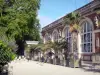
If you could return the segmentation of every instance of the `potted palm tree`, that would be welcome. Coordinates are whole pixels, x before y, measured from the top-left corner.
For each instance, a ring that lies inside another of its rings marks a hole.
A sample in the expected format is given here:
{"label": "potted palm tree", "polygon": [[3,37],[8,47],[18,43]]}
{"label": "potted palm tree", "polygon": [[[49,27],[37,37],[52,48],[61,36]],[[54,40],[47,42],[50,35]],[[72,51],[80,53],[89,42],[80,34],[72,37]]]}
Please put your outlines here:
{"label": "potted palm tree", "polygon": [[[75,61],[79,60],[78,59],[78,57],[76,60],[77,48],[77,35],[79,28],[80,30],[79,22],[81,17],[79,13],[73,12],[69,14],[65,17],[65,22],[70,25],[70,29],[69,29],[71,33],[72,37],[72,53],[70,57],[70,59],[71,65],[73,65],[73,67],[78,67],[78,65],[75,65],[79,63]],[[78,56],[78,55],[77,54],[77,56]],[[72,67],[72,66],[71,66],[71,67]]]}
{"label": "potted palm tree", "polygon": [[60,40],[61,48],[64,50],[63,55],[64,53],[65,63],[68,68],[69,66],[69,54],[70,50],[69,52],[69,46],[67,45],[69,45],[68,41],[64,38],[62,38],[61,42]]}
{"label": "potted palm tree", "polygon": [[58,65],[60,65],[60,58],[58,57],[59,55],[60,50],[61,52],[61,47],[60,42],[56,41],[52,43],[52,48],[55,52],[55,61],[54,59],[55,62],[54,63]]}

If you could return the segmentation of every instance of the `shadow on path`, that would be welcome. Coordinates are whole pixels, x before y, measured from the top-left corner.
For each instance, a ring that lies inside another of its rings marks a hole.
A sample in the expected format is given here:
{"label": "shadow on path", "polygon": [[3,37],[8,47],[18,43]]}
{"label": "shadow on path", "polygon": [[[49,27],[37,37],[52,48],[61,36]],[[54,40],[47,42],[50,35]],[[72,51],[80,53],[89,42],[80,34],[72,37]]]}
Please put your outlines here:
{"label": "shadow on path", "polygon": [[92,72],[96,72],[100,73],[100,67],[99,69],[94,67],[95,66],[90,66],[84,65],[80,68],[82,69],[89,72],[89,71]]}
{"label": "shadow on path", "polygon": [[4,73],[0,73],[0,75],[8,75],[8,72]]}

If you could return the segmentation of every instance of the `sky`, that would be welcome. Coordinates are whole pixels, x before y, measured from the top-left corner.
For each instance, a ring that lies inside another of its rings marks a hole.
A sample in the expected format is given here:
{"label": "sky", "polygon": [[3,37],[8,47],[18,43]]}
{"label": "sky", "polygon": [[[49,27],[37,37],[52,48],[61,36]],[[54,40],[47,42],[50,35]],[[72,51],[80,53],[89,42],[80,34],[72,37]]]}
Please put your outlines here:
{"label": "sky", "polygon": [[60,18],[68,13],[69,13],[77,9],[90,2],[92,0],[41,0],[40,10],[38,12],[38,17],[40,21],[41,26],[42,28],[47,25]]}

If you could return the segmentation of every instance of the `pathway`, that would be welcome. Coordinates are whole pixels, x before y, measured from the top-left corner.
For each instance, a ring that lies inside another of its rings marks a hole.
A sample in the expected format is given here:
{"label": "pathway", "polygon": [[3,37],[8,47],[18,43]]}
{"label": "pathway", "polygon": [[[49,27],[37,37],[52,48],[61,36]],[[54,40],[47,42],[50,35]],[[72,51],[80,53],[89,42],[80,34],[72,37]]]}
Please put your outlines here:
{"label": "pathway", "polygon": [[100,75],[100,73],[94,72],[86,71],[82,69],[76,68],[70,68],[61,66],[55,65],[44,63],[42,63],[34,61],[20,60],[18,61],[14,61],[10,63],[10,70],[12,71],[11,74],[14,75]]}

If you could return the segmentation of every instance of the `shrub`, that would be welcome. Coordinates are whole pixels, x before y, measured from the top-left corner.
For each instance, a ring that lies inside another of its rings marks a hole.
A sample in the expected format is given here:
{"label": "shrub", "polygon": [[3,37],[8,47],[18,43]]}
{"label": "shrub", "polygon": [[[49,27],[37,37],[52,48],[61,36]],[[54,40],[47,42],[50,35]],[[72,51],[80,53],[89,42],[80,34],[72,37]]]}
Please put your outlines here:
{"label": "shrub", "polygon": [[5,65],[12,60],[14,60],[14,59],[16,56],[12,51],[6,44],[1,41],[0,42],[0,69]]}

